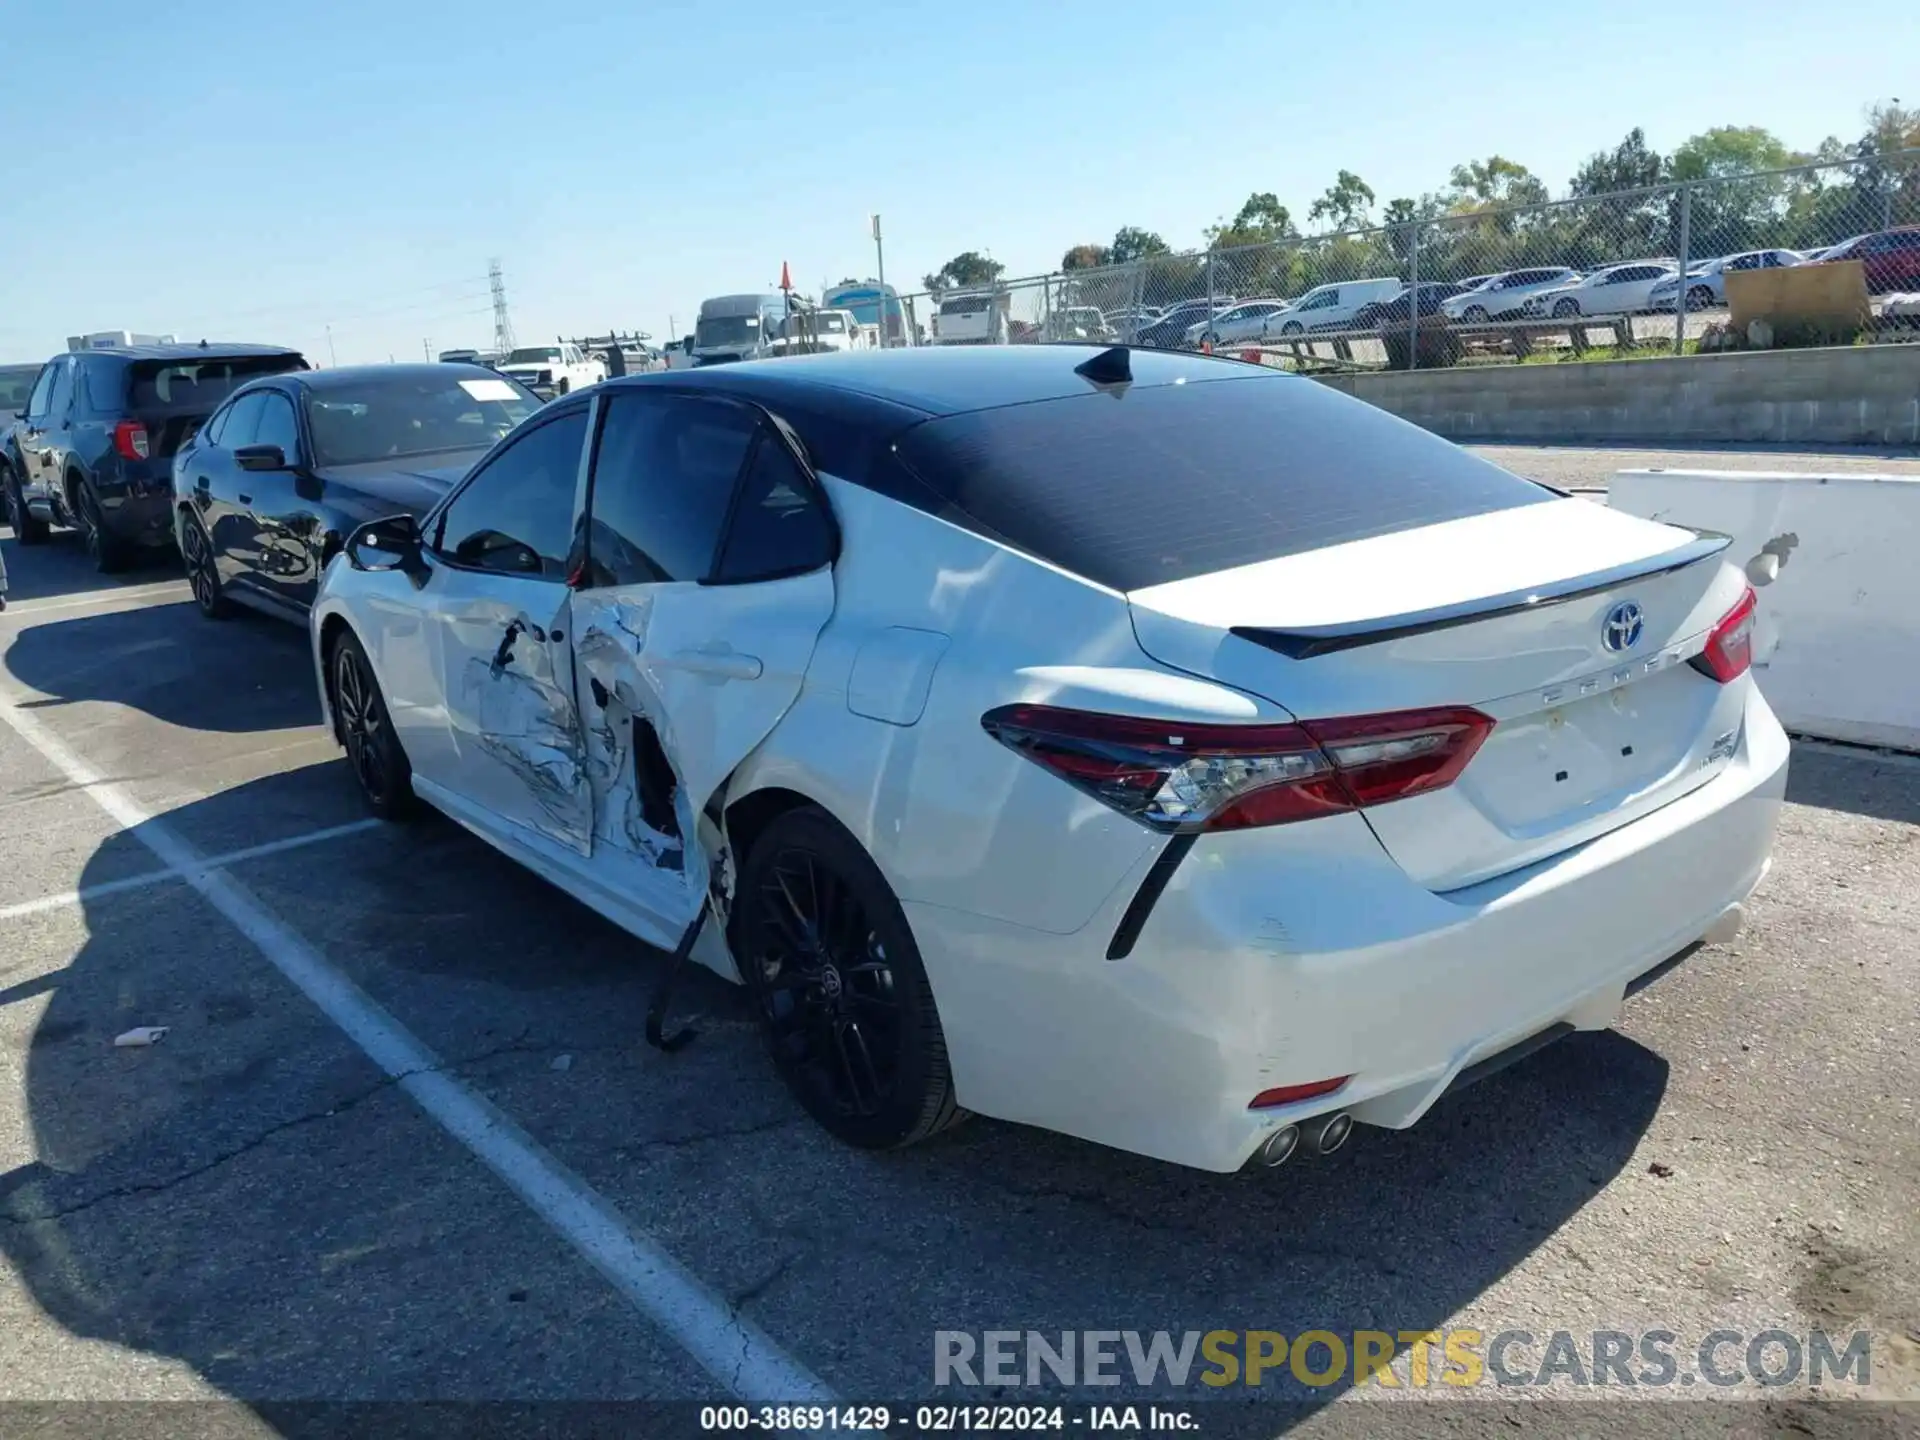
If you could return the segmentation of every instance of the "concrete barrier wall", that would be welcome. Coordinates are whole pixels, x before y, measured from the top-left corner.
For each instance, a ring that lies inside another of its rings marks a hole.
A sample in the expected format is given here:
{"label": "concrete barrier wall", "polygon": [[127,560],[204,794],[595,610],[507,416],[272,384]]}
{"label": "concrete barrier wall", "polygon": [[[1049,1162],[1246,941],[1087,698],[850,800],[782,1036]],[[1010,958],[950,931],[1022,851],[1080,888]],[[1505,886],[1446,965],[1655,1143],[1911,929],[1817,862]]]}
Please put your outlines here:
{"label": "concrete barrier wall", "polygon": [[1881,446],[1920,446],[1920,344],[1883,344],[1868,346],[1675,357],[1624,361],[1462,367],[1407,373],[1373,373],[1323,377],[1323,382],[1454,440],[1672,443],[1756,443]]}
{"label": "concrete barrier wall", "polygon": [[1853,743],[1920,751],[1920,572],[1912,557],[1920,536],[1920,480],[1913,477],[1642,470],[1616,473],[1607,503],[1645,518],[1718,531],[1734,537],[1726,558],[1744,567],[1758,598],[1752,673],[1783,723],[1794,732]]}

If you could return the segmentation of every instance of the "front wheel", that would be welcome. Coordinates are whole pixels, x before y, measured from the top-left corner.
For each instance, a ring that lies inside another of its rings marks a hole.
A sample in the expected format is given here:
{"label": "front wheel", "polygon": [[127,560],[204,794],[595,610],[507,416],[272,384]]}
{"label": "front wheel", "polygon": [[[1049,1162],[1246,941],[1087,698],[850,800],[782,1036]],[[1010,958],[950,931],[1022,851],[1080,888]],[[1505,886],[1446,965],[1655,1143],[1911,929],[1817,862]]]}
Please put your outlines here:
{"label": "front wheel", "polygon": [[0,503],[3,503],[7,520],[16,540],[23,545],[36,545],[46,542],[49,531],[47,522],[32,515],[28,508],[21,481],[9,462],[0,459]]}
{"label": "front wheel", "polygon": [[1291,337],[1300,335],[1303,331],[1302,325],[1296,321],[1289,321],[1282,325],[1280,332],[1282,336]]}
{"label": "front wheel", "polygon": [[1717,302],[1713,292],[1709,287],[1702,286],[1691,289],[1688,293],[1688,308],[1698,310],[1712,308]]}
{"label": "front wheel", "polygon": [[365,650],[352,631],[342,631],[329,654],[328,672],[338,734],[369,809],[382,820],[405,819],[418,808],[412,789],[410,763],[395,734],[388,711]]}
{"label": "front wheel", "polygon": [[1467,308],[1462,318],[1469,323],[1478,324],[1487,322],[1489,318],[1488,312],[1484,306],[1476,305]]}
{"label": "front wheel", "polygon": [[1577,301],[1570,298],[1565,298],[1556,302],[1553,308],[1553,313],[1556,318],[1568,318],[1580,315],[1580,306]]}
{"label": "front wheel", "polygon": [[956,1102],[946,1045],[931,989],[906,917],[885,879],[857,841],[822,810],[808,805],[777,817],[756,840],[742,867],[732,919],[732,946],[775,1067],[804,1109],[833,1136],[858,1148],[891,1149],[919,1142],[966,1117]]}
{"label": "front wheel", "polygon": [[570,391],[570,382],[568,378],[563,377],[557,382],[556,391],[558,396],[566,396]]}

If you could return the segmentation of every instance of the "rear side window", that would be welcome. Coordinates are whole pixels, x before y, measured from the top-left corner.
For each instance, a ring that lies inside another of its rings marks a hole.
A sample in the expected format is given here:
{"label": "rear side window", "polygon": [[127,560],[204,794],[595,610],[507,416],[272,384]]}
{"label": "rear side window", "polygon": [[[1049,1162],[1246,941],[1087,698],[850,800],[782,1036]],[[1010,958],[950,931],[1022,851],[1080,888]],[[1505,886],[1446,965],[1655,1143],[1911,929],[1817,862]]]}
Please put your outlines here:
{"label": "rear side window", "polygon": [[710,574],[736,482],[757,429],[754,413],[733,403],[640,391],[613,395],[609,401],[593,469],[588,545],[593,584],[605,586],[705,580]]}
{"label": "rear side window", "polygon": [[715,579],[723,583],[743,583],[816,570],[832,559],[832,529],[798,463],[777,435],[763,429],[741,486]]}
{"label": "rear side window", "polygon": [[135,362],[131,367],[130,406],[135,410],[159,409],[208,412],[246,382],[258,377],[306,369],[304,360],[294,355],[191,358],[179,360]]}
{"label": "rear side window", "polygon": [[1117,591],[1129,591],[1266,560],[1556,498],[1554,494],[1407,423],[1307,379],[1253,374],[1224,380],[1128,389],[954,415],[920,424],[898,441],[898,457],[927,492],[905,489],[896,496]]}

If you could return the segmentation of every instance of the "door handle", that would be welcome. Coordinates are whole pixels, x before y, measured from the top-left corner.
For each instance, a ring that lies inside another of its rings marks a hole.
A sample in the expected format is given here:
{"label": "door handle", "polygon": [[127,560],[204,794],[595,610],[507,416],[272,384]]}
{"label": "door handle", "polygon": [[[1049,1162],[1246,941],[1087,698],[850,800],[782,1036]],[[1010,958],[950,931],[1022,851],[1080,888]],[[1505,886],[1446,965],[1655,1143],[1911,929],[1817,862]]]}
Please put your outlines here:
{"label": "door handle", "polygon": [[720,678],[749,680],[759,678],[763,672],[763,665],[759,658],[737,652],[712,649],[686,649],[674,653],[668,660],[671,665],[694,673],[710,675]]}

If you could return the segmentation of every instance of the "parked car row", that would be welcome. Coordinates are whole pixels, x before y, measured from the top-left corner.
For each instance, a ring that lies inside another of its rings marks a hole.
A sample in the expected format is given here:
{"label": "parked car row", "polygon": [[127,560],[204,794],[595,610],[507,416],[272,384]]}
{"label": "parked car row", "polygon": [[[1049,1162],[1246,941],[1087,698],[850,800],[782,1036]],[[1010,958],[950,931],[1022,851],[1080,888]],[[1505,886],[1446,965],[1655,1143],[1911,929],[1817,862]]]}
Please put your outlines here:
{"label": "parked car row", "polygon": [[[1536,266],[1448,281],[1421,281],[1418,306],[1421,316],[1441,315],[1461,325],[1673,312],[1683,288],[1688,309],[1721,307],[1726,303],[1725,276],[1729,272],[1853,259],[1862,261],[1869,291],[1875,295],[1920,287],[1920,227],[1904,227],[1856,237],[1819,252],[1802,252],[1778,247],[1742,252],[1690,264],[1683,282],[1673,258],[1650,257],[1582,271],[1566,266]],[[1107,325],[1124,341],[1158,348],[1254,345],[1319,333],[1363,331],[1406,321],[1414,308],[1406,283],[1396,278],[1366,278],[1320,285],[1296,298],[1219,296],[1185,301],[1163,310],[1135,306],[1106,312]]]}
{"label": "parked car row", "polygon": [[464,362],[313,369],[299,352],[278,346],[201,344],[104,347],[66,353],[33,370],[23,396],[17,370],[0,373],[0,393],[17,412],[0,422],[0,492],[9,526],[21,545],[42,544],[56,526],[77,530],[95,567],[108,574],[134,564],[144,553],[178,546],[202,609],[214,615],[232,600],[303,614],[321,569],[354,525],[377,514],[424,511],[492,442],[540,405],[540,396],[507,374]]}

